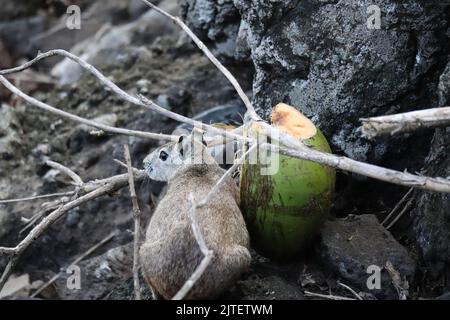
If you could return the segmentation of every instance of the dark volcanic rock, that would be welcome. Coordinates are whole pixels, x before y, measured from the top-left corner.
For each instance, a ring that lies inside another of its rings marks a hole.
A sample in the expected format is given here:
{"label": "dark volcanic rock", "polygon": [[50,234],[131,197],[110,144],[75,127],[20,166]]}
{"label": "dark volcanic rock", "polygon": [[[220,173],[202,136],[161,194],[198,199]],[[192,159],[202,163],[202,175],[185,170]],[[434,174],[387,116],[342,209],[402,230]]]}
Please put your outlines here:
{"label": "dark volcanic rock", "polygon": [[[445,275],[441,272],[446,272],[448,278],[450,267],[450,194],[421,191],[416,193],[416,204],[411,213],[411,217],[413,220],[413,229],[416,242],[421,252],[427,267],[434,279],[439,275],[445,279]],[[424,173],[431,176],[446,177],[450,177],[450,128],[437,130],[434,137],[430,153],[426,161],[427,163]],[[443,282],[445,287],[450,288],[450,284],[448,280]]]}
{"label": "dark volcanic rock", "polygon": [[362,291],[372,293],[378,298],[386,298],[393,299],[398,297],[394,287],[391,284],[392,280],[387,271],[382,270],[381,275],[381,290],[370,290],[367,286],[367,281],[371,274],[367,274],[367,268],[372,265],[377,266],[382,269],[385,267],[387,262],[391,263],[401,276],[411,283],[414,278],[416,269],[415,262],[409,255],[406,249],[399,244],[388,231],[385,230],[379,223],[375,215],[370,215],[352,216],[352,215],[342,220],[327,222],[321,233],[322,237],[322,241],[320,247],[320,254],[326,266],[328,267],[346,282],[354,286]]}
{"label": "dark volcanic rock", "polygon": [[256,278],[239,281],[234,289],[238,293],[239,299],[246,300],[303,300],[304,296],[299,287],[295,286],[279,276],[271,276],[264,278]]}

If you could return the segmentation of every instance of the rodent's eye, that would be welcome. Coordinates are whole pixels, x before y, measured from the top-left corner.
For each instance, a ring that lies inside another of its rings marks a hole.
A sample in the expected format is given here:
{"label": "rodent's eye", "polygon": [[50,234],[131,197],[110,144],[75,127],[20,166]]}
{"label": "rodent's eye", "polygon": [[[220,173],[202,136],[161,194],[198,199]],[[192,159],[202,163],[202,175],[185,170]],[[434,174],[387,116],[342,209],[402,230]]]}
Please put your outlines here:
{"label": "rodent's eye", "polygon": [[166,161],[168,157],[169,156],[167,152],[163,151],[161,151],[159,157],[162,161]]}

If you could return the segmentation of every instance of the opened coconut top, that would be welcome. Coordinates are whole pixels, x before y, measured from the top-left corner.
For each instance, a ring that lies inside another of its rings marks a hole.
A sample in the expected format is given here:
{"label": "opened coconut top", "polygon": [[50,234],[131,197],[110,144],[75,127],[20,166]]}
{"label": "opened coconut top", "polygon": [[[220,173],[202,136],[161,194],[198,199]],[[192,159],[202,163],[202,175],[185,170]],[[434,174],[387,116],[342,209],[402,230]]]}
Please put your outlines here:
{"label": "opened coconut top", "polygon": [[273,108],[271,116],[271,121],[273,126],[286,133],[298,139],[305,140],[310,138],[316,135],[317,129],[313,123],[309,119],[296,109],[293,107],[283,103],[279,103]]}

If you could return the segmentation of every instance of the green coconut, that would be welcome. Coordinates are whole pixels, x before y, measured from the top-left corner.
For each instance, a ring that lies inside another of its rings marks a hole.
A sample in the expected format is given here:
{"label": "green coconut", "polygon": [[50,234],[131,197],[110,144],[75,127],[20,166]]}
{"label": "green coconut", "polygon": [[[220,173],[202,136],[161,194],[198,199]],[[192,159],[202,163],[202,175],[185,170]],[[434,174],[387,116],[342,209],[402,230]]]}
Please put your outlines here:
{"label": "green coconut", "polygon": [[[275,260],[284,261],[293,259],[309,246],[318,233],[329,212],[333,199],[335,184],[335,169],[308,161],[281,155],[279,155],[279,162],[278,171],[271,175],[264,175],[261,170],[262,166],[258,161],[256,164],[244,163],[241,170],[240,184],[242,209],[249,231],[253,246],[260,254]],[[321,131],[308,119],[294,108],[285,104],[278,104],[272,112],[272,125],[282,131],[302,140],[306,145],[316,150],[331,153],[330,146]],[[259,127],[255,126],[249,130],[248,135],[255,134]]]}

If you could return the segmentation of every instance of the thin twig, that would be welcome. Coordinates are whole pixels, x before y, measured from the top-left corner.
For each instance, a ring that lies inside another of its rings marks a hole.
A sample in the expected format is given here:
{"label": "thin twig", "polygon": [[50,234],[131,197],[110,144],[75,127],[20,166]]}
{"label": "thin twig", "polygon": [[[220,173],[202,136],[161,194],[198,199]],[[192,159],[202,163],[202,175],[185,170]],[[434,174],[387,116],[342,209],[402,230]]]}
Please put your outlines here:
{"label": "thin twig", "polygon": [[386,230],[387,230],[391,229],[396,222],[410,209],[413,204],[414,200],[414,198],[411,198],[406,204],[402,210],[400,212],[392,221],[386,228]]}
{"label": "thin twig", "polygon": [[69,192],[65,192],[49,194],[34,196],[22,198],[10,199],[0,200],[0,204],[5,204],[21,202],[38,200],[41,199],[66,196],[75,194],[75,191],[71,191]]}
{"label": "thin twig", "polygon": [[260,120],[260,118],[255,111],[254,107],[245,93],[237,80],[231,73],[212,53],[206,46],[184,22],[178,17],[174,16],[150,2],[146,0],[141,0],[146,4],[161,14],[165,16],[182,28],[198,47],[209,59],[229,81],[233,86],[246,107],[248,113],[252,120]]}
{"label": "thin twig", "polygon": [[344,297],[342,296],[332,295],[326,295],[312,292],[308,291],[304,291],[305,296],[323,298],[323,299],[334,300],[357,300],[353,298]]}
{"label": "thin twig", "polygon": [[9,90],[29,103],[34,106],[62,117],[70,120],[90,126],[104,131],[110,133],[119,134],[144,138],[150,139],[165,140],[172,140],[176,141],[177,137],[169,135],[146,132],[126,129],[122,128],[118,128],[107,125],[91,120],[57,109],[26,94],[19,89],[10,82],[4,77],[0,75],[0,82]]}
{"label": "thin twig", "polygon": [[[71,266],[77,264],[83,260],[90,255],[100,247],[111,240],[116,234],[117,233],[113,232],[96,244],[90,248],[82,254],[65,268],[66,269]],[[62,276],[63,272],[59,272],[47,282],[37,289],[31,296],[32,298],[35,297],[42,292],[42,291],[53,283]]]}
{"label": "thin twig", "polygon": [[141,294],[139,280],[139,257],[140,235],[140,222],[141,214],[135,189],[134,174],[132,165],[131,161],[131,157],[128,145],[124,145],[124,153],[127,165],[129,179],[128,179],[133,211],[134,227],[134,237],[133,260],[133,272],[134,286],[135,300],[141,300]]}
{"label": "thin twig", "polygon": [[363,300],[363,298],[354,290],[349,286],[344,284],[339,281],[338,280],[337,284],[342,287],[349,291],[359,300]]}
{"label": "thin twig", "polygon": [[388,215],[381,223],[382,226],[384,226],[391,218],[397,211],[400,207],[407,199],[412,192],[413,192],[414,188],[410,188],[397,204],[395,206]]}
{"label": "thin twig", "polygon": [[49,159],[47,159],[46,161],[45,159],[45,164],[55,169],[60,171],[70,177],[73,181],[76,186],[82,186],[84,183],[80,176],[74,172],[74,171],[67,167],[61,164],[56,162]]}
{"label": "thin twig", "polygon": [[442,107],[404,113],[361,119],[363,123],[362,128],[362,132],[364,136],[372,139],[378,136],[387,135],[392,135],[400,133],[410,132],[425,128],[433,128],[450,126],[450,107]]}
{"label": "thin twig", "polygon": [[200,278],[203,274],[210,263],[213,257],[213,251],[208,249],[205,242],[204,238],[199,226],[197,219],[196,211],[197,207],[195,203],[194,197],[191,192],[189,195],[189,200],[191,203],[191,210],[189,210],[189,214],[191,221],[191,225],[193,232],[195,238],[204,257],[199,265],[191,276],[173,298],[173,300],[182,300],[189,292],[195,284]]}

